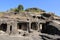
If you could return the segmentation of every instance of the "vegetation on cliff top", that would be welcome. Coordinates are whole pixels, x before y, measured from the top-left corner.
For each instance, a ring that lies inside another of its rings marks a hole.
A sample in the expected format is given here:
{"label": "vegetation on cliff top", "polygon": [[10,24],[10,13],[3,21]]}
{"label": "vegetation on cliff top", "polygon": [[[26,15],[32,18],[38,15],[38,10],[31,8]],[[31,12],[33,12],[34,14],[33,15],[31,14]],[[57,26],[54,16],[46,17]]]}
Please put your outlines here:
{"label": "vegetation on cliff top", "polygon": [[19,5],[15,8],[10,9],[10,11],[19,12],[24,12],[22,11],[31,12],[44,12],[46,11],[35,7],[31,8],[28,8],[24,10],[24,6],[23,5]]}
{"label": "vegetation on cliff top", "polygon": [[[9,11],[18,12],[30,12],[40,14],[42,13],[40,12],[44,12],[42,14],[45,13],[46,13],[46,11],[35,7],[29,8],[24,9],[24,6],[23,5],[19,5],[15,8],[10,8],[12,9],[8,10],[9,13]],[[54,16],[55,15],[56,16],[54,13],[50,12],[48,14],[52,13],[50,14]]]}

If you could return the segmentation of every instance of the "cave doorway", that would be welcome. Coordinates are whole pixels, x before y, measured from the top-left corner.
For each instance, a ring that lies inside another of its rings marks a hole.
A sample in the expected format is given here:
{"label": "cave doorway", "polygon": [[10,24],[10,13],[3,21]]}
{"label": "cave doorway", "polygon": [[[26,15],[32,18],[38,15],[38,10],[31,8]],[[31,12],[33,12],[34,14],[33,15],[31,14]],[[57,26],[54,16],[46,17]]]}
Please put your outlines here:
{"label": "cave doorway", "polygon": [[46,32],[46,24],[44,23],[42,24],[42,28],[41,32],[44,33]]}
{"label": "cave doorway", "polygon": [[31,29],[36,30],[38,29],[37,24],[36,22],[32,22],[31,25]]}
{"label": "cave doorway", "polygon": [[21,22],[17,23],[18,26],[16,27],[20,30],[22,30],[26,31],[28,26],[27,27],[27,23],[26,22],[20,23]]}
{"label": "cave doorway", "polygon": [[12,24],[10,27],[10,33],[12,33]]}
{"label": "cave doorway", "polygon": [[0,26],[0,30],[4,31],[5,33],[7,29],[7,23],[2,23]]}

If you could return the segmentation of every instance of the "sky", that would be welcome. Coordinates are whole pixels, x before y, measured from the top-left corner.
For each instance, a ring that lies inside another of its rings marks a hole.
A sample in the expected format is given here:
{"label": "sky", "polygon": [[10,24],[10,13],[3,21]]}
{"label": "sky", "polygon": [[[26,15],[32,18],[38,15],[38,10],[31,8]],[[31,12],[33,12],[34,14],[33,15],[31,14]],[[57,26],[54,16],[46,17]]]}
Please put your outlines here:
{"label": "sky", "polygon": [[20,4],[22,4],[26,10],[27,7],[28,8],[36,7],[42,9],[47,11],[45,12],[52,12],[59,16],[60,16],[60,0],[0,0],[0,11],[5,11],[10,9],[11,8],[15,8]]}

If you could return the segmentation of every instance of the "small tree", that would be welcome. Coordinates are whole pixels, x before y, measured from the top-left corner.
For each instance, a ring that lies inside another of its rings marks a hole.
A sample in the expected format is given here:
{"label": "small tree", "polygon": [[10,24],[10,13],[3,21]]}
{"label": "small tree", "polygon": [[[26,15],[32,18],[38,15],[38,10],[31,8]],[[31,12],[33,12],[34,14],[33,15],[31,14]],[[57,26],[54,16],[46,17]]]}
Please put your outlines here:
{"label": "small tree", "polygon": [[17,9],[20,11],[23,11],[24,9],[23,5],[18,5]]}

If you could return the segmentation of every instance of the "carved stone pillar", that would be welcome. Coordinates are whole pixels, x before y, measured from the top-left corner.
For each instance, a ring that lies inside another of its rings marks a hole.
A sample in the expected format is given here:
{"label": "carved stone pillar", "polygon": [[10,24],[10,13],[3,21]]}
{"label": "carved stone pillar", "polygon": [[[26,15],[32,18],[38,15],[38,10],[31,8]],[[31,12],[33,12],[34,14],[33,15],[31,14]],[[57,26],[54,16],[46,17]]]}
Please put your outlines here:
{"label": "carved stone pillar", "polygon": [[7,23],[7,31],[6,31],[9,35],[10,33],[10,23]]}
{"label": "carved stone pillar", "polygon": [[27,31],[29,34],[29,23],[27,23]]}
{"label": "carved stone pillar", "polygon": [[13,22],[15,23],[12,23],[12,33],[10,34],[17,34],[18,33],[17,26],[17,22]]}
{"label": "carved stone pillar", "polygon": [[42,28],[42,24],[40,24],[40,28],[39,28],[41,32]]}
{"label": "carved stone pillar", "polygon": [[31,22],[29,22],[29,34],[31,31]]}

